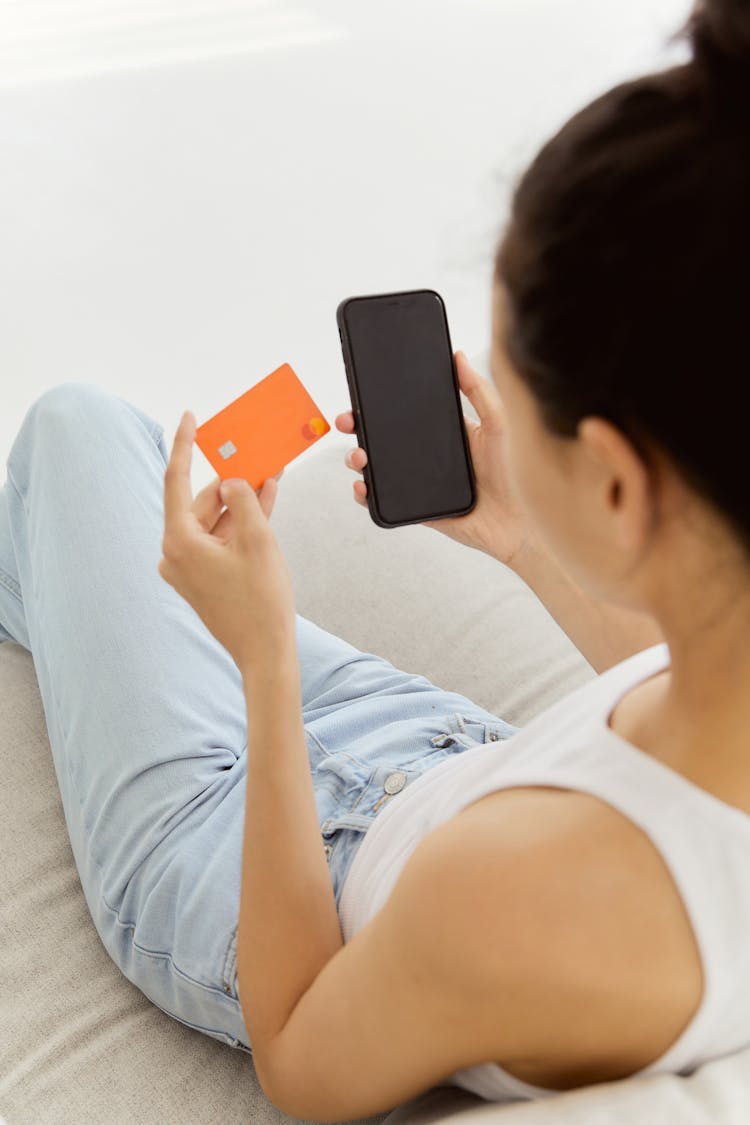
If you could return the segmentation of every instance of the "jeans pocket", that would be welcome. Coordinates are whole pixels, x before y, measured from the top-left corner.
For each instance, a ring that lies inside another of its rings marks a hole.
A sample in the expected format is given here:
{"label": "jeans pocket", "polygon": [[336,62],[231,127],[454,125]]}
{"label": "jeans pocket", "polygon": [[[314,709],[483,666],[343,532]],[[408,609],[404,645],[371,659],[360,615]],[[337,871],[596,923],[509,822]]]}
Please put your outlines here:
{"label": "jeans pocket", "polygon": [[467,713],[453,712],[443,717],[438,734],[425,737],[425,748],[422,754],[408,759],[372,762],[349,752],[324,753],[315,767],[318,781],[324,772],[327,776],[327,784],[335,783],[336,807],[321,825],[322,836],[328,840],[344,828],[365,834],[380,810],[417,778],[449,758],[486,742],[508,737],[515,729],[499,720],[493,722]]}
{"label": "jeans pocket", "polygon": [[[473,714],[467,711],[452,713],[446,717],[448,729],[445,737],[459,740],[470,745],[506,740],[520,729],[495,716],[480,714]],[[436,736],[432,741],[437,744],[438,740]]]}

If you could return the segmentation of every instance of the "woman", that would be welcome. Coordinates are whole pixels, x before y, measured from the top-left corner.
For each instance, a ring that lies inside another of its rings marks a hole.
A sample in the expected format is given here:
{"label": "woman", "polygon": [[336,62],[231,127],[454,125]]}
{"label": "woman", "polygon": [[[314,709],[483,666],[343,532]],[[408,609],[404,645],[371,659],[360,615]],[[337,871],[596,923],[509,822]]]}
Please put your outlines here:
{"label": "woman", "polygon": [[[545,145],[518,185],[496,263],[491,385],[456,355],[459,378],[481,421],[467,421],[480,498],[470,515],[428,525],[513,567],[539,595],[601,675],[518,730],[469,701],[356,649],[295,613],[291,576],[268,523],[278,484],[211,483],[193,500],[189,475],[195,419],[185,412],[168,459],[162,427],[133,405],[90,384],[60,384],[33,403],[13,444],[0,506],[0,619],[4,633],[32,651],[75,860],[98,933],[122,972],[171,1017],[252,1055],[263,1090],[287,1114],[334,1122],[379,1113],[447,1080],[494,1100],[544,1097],[575,1086],[659,1071],[682,1072],[750,1043],[750,965],[745,952],[750,916],[750,765],[746,750],[750,716],[750,527],[741,460],[745,423],[734,401],[745,350],[750,180],[750,13],[740,0],[707,0],[685,25],[696,50],[692,63],[618,86],[578,113]],[[340,432],[355,432],[348,411],[336,419]],[[347,460],[359,472],[367,459],[359,448]]]}

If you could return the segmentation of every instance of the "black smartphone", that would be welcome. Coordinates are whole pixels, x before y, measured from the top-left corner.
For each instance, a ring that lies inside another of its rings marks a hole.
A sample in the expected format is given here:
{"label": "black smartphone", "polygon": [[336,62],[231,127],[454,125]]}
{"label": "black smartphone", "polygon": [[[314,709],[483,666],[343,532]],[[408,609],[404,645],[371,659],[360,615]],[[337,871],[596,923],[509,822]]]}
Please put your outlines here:
{"label": "black smartphone", "polygon": [[363,471],[370,516],[377,525],[388,528],[466,514],[476,505],[476,486],[444,302],[436,290],[424,289],[347,298],[337,306],[337,319],[358,443],[367,453],[368,462]]}

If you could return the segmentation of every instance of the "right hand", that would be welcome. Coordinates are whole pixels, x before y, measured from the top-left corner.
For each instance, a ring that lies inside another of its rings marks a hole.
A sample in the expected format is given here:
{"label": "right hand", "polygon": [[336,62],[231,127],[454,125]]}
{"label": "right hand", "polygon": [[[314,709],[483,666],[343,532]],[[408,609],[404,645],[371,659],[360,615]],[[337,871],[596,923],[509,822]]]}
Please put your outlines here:
{"label": "right hand", "polygon": [[[456,351],[455,360],[460,390],[468,397],[479,418],[479,423],[463,414],[476,479],[477,499],[475,507],[466,515],[423,522],[423,526],[436,530],[464,545],[483,551],[510,566],[520,551],[530,546],[536,540],[533,524],[508,487],[503,456],[503,443],[506,420],[504,407],[494,384],[472,368],[463,352]],[[356,447],[345,456],[345,465],[360,473],[367,463],[367,453],[362,447]],[[355,433],[353,411],[347,411],[336,416],[335,427],[342,433]],[[363,479],[353,482],[355,502],[367,508],[367,486]]]}

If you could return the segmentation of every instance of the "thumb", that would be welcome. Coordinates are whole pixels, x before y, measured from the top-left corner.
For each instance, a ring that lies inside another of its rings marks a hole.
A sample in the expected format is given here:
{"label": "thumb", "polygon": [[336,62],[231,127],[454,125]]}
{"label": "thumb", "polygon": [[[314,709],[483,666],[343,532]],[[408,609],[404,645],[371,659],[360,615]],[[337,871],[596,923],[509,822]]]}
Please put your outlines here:
{"label": "thumb", "polygon": [[502,401],[493,383],[472,367],[463,351],[457,351],[455,355],[457,372],[460,390],[466,395],[474,408],[485,431],[499,430],[503,427],[504,415]]}
{"label": "thumb", "polygon": [[220,496],[239,526],[251,527],[257,519],[257,511],[259,506],[267,520],[270,519],[278,489],[278,481],[276,477],[270,477],[265,480],[259,490],[254,490],[244,478],[232,478],[225,481],[220,485]]}
{"label": "thumb", "polygon": [[233,478],[222,481],[220,488],[220,495],[230,512],[236,527],[246,527],[254,521],[257,508],[257,498],[249,482],[242,478]]}

